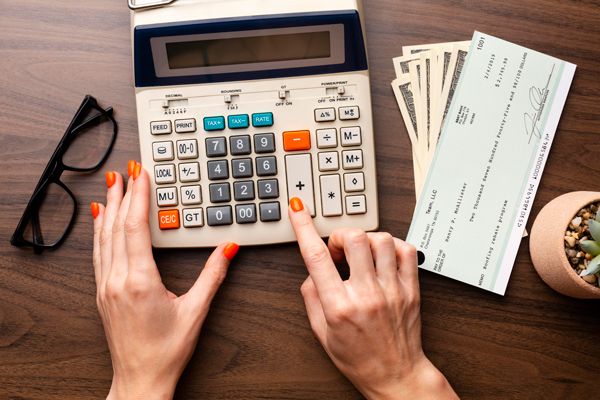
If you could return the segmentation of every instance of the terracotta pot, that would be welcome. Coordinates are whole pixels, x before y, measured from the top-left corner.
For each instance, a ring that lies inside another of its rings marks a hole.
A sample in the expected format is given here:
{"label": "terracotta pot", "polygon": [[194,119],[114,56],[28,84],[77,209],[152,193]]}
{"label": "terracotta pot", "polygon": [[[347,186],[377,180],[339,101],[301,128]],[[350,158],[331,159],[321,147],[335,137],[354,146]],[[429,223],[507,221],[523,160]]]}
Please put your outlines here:
{"label": "terracotta pot", "polygon": [[542,279],[551,287],[558,292],[571,297],[585,299],[595,299],[600,298],[600,289],[586,282],[573,270],[566,256],[564,248],[565,244],[564,237],[569,224],[579,210],[589,204],[600,200],[600,192],[589,192],[581,191],[568,193],[555,198],[544,207],[537,216],[530,233],[530,253],[535,268]]}

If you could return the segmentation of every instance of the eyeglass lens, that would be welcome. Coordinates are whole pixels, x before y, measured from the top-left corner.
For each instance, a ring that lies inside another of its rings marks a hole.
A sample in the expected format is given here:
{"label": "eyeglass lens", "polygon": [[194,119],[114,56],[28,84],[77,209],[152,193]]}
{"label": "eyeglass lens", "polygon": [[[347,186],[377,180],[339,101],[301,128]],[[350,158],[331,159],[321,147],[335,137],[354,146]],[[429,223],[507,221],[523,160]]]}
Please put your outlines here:
{"label": "eyeglass lens", "polygon": [[23,238],[32,243],[36,243],[34,236],[35,223],[39,223],[39,230],[43,243],[39,243],[40,238],[38,237],[38,244],[52,245],[60,239],[68,228],[75,207],[73,199],[63,187],[55,183],[50,183],[40,195],[40,201],[37,214],[37,218],[33,217],[28,224],[23,234]]}
{"label": "eyeglass lens", "polygon": [[111,120],[107,118],[94,108],[90,108],[87,114],[79,119],[79,125],[93,117],[97,116],[96,120],[92,124],[88,124],[87,128],[83,129],[76,129],[75,135],[72,140],[63,156],[62,161],[65,166],[76,168],[90,168],[99,163],[110,145],[114,132],[114,125]]}

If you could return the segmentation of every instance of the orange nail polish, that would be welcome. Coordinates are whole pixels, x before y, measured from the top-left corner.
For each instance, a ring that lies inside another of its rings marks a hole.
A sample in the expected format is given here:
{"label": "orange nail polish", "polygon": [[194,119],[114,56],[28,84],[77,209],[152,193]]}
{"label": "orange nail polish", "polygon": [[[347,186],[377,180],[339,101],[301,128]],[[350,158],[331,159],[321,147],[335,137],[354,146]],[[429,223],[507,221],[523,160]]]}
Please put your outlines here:
{"label": "orange nail polish", "polygon": [[133,173],[133,177],[134,181],[138,178],[141,172],[141,165],[137,164],[136,164]]}
{"label": "orange nail polish", "polygon": [[99,207],[98,203],[94,202],[92,202],[91,205],[92,214],[94,219],[99,215]]}
{"label": "orange nail polish", "polygon": [[230,261],[232,260],[237,253],[239,249],[239,245],[238,245],[234,243],[229,243],[225,248],[223,253],[226,258]]}
{"label": "orange nail polish", "polygon": [[110,188],[113,186],[116,181],[116,176],[114,172],[110,171],[109,170],[106,174],[106,179],[108,188]]}
{"label": "orange nail polish", "polygon": [[136,165],[136,162],[132,160],[128,162],[128,166],[127,168],[128,172],[128,176],[132,176],[134,172],[134,169]]}
{"label": "orange nail polish", "polygon": [[296,212],[303,210],[303,204],[301,200],[297,197],[293,197],[290,201],[290,204],[293,211]]}

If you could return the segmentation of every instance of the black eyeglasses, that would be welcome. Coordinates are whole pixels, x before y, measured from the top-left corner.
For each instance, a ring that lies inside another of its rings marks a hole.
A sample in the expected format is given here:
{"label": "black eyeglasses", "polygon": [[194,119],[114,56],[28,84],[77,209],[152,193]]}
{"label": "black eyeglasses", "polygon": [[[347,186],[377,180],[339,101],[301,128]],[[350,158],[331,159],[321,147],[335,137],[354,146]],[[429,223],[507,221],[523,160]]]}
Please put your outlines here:
{"label": "black eyeglasses", "polygon": [[43,250],[56,247],[63,241],[73,224],[77,209],[77,202],[75,197],[65,184],[60,181],[60,177],[65,170],[81,172],[89,172],[99,167],[106,159],[114,143],[117,132],[117,125],[112,115],[113,111],[112,107],[105,109],[101,108],[94,97],[87,94],[53,154],[40,179],[17,227],[11,239],[11,244],[18,247],[27,246],[33,246],[35,254],[41,254]]}

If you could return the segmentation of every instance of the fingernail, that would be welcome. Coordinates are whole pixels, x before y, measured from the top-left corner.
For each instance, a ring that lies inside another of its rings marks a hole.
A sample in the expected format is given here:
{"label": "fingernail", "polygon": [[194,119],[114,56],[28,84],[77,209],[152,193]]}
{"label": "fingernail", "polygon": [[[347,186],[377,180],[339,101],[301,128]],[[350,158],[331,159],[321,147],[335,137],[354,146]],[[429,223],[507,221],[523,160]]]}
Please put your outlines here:
{"label": "fingernail", "polygon": [[113,186],[116,181],[116,176],[114,172],[110,171],[109,170],[106,174],[106,179],[108,188],[110,188]]}
{"label": "fingernail", "polygon": [[141,165],[136,163],[133,173],[133,177],[134,181],[138,178],[141,172]]}
{"label": "fingernail", "polygon": [[127,171],[128,169],[128,176],[132,176],[134,172],[134,169],[136,165],[136,162],[132,160],[128,162]]}
{"label": "fingernail", "polygon": [[99,215],[99,206],[97,202],[92,202],[91,205],[92,214],[94,219]]}
{"label": "fingernail", "polygon": [[293,197],[290,201],[290,204],[293,211],[296,212],[303,210],[303,204],[301,200],[297,197]]}
{"label": "fingernail", "polygon": [[239,245],[238,245],[234,243],[229,243],[225,248],[223,253],[226,258],[230,261],[232,260],[237,253],[239,249]]}

